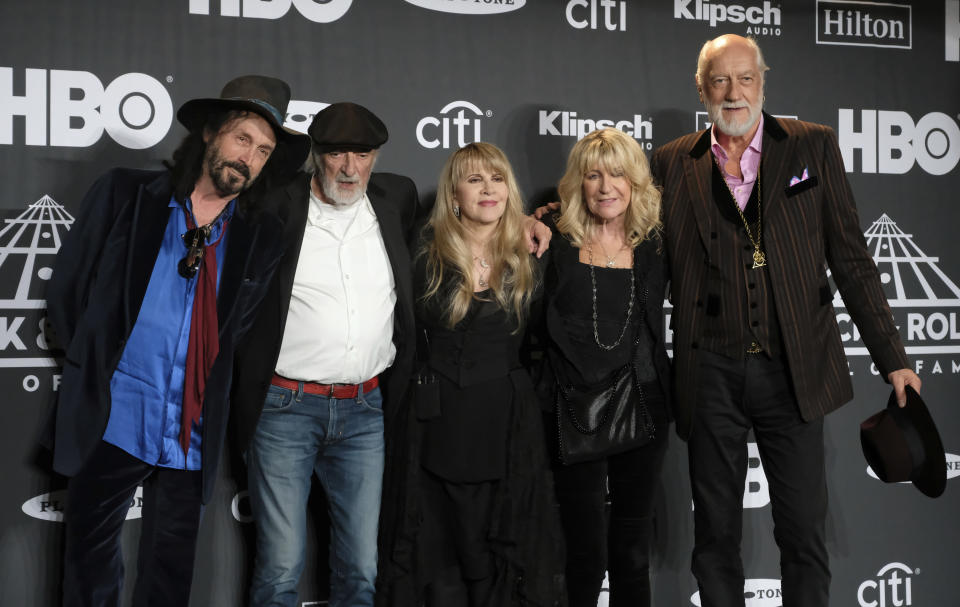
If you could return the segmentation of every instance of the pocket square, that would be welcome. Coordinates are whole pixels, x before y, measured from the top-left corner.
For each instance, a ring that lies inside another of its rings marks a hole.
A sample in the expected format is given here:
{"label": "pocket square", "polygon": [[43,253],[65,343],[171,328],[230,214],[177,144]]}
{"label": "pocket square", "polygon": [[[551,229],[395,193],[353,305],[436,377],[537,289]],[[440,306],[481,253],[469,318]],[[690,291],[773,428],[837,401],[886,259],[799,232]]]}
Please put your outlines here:
{"label": "pocket square", "polygon": [[805,167],[800,177],[794,176],[791,179],[788,186],[793,186],[802,181],[809,179],[808,169]]}
{"label": "pocket square", "polygon": [[804,171],[804,179],[798,179],[794,177],[797,181],[791,180],[791,184],[784,188],[784,191],[787,197],[791,197],[805,191],[818,185],[818,179],[816,175],[808,176],[806,171]]}

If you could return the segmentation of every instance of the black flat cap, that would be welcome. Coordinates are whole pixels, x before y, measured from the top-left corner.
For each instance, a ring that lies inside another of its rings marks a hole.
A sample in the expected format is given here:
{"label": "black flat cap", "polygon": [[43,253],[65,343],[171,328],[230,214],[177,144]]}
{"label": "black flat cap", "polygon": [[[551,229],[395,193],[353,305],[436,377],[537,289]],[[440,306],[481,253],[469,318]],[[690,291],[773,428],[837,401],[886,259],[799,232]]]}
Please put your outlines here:
{"label": "black flat cap", "polygon": [[315,115],[308,129],[308,133],[314,143],[315,149],[322,152],[333,151],[367,151],[378,148],[388,140],[388,132],[383,122],[365,107],[351,102],[338,102],[328,106]]}

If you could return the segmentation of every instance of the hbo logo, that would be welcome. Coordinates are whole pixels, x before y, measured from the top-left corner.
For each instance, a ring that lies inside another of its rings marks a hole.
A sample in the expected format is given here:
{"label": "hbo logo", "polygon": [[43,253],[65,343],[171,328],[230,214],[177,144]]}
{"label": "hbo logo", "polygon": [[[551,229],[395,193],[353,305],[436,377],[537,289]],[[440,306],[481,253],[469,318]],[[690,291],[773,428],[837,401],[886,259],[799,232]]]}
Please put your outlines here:
{"label": "hbo logo", "polygon": [[[286,15],[290,9],[292,4],[302,16],[315,23],[327,23],[335,21],[342,17],[349,9],[354,0],[241,0],[219,0],[220,10],[220,15],[226,17],[240,17],[242,12],[242,18],[278,19]],[[189,13],[206,15],[210,13],[211,0],[189,0]]]}
{"label": "hbo logo", "polygon": [[839,142],[846,171],[854,172],[854,150],[861,150],[861,172],[869,173],[901,174],[908,172],[916,163],[926,172],[933,175],[943,175],[953,170],[960,161],[960,127],[954,119],[942,112],[930,112],[915,122],[910,115],[902,111],[861,110],[859,131],[855,126],[853,109],[840,109],[838,130]]}
{"label": "hbo logo", "polygon": [[14,95],[13,68],[0,67],[0,144],[13,144],[13,116],[24,116],[24,141],[26,145],[76,147],[87,147],[97,142],[105,130],[115,142],[130,149],[144,149],[159,143],[168,132],[173,118],[173,106],[168,92],[160,82],[145,73],[130,73],[119,76],[105,87],[93,73],[82,71],[24,69],[24,95]]}

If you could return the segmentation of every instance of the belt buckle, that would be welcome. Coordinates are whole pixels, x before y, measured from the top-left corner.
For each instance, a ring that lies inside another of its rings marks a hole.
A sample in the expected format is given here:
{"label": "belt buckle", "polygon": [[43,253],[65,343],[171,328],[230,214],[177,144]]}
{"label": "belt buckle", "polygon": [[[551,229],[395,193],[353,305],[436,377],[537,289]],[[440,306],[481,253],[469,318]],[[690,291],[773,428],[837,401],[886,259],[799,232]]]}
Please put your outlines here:
{"label": "belt buckle", "polygon": [[757,341],[752,341],[749,347],[746,349],[746,353],[750,355],[756,355],[762,353],[763,349]]}

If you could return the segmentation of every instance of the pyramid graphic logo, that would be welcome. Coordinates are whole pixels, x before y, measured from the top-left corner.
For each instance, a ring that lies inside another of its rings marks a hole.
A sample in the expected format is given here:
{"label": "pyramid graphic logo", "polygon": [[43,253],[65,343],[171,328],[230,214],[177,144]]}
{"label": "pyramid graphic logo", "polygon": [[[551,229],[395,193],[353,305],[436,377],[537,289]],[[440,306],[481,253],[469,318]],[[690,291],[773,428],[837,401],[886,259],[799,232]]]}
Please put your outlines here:
{"label": "pyramid graphic logo", "polygon": [[[940,257],[926,255],[914,241],[913,235],[905,232],[886,214],[882,214],[864,233],[868,248],[878,268],[883,287],[908,354],[947,354],[960,353],[960,332],[957,317],[960,310],[960,287],[939,268]],[[859,335],[847,314],[837,314],[848,355],[868,355],[868,351],[859,341]],[[838,290],[833,301],[835,308],[846,308]]]}
{"label": "pyramid graphic logo", "polygon": [[52,275],[53,262],[65,236],[75,219],[64,207],[45,194],[14,219],[5,219],[0,232],[0,367],[51,367],[57,364],[50,355],[45,338],[45,285]]}

